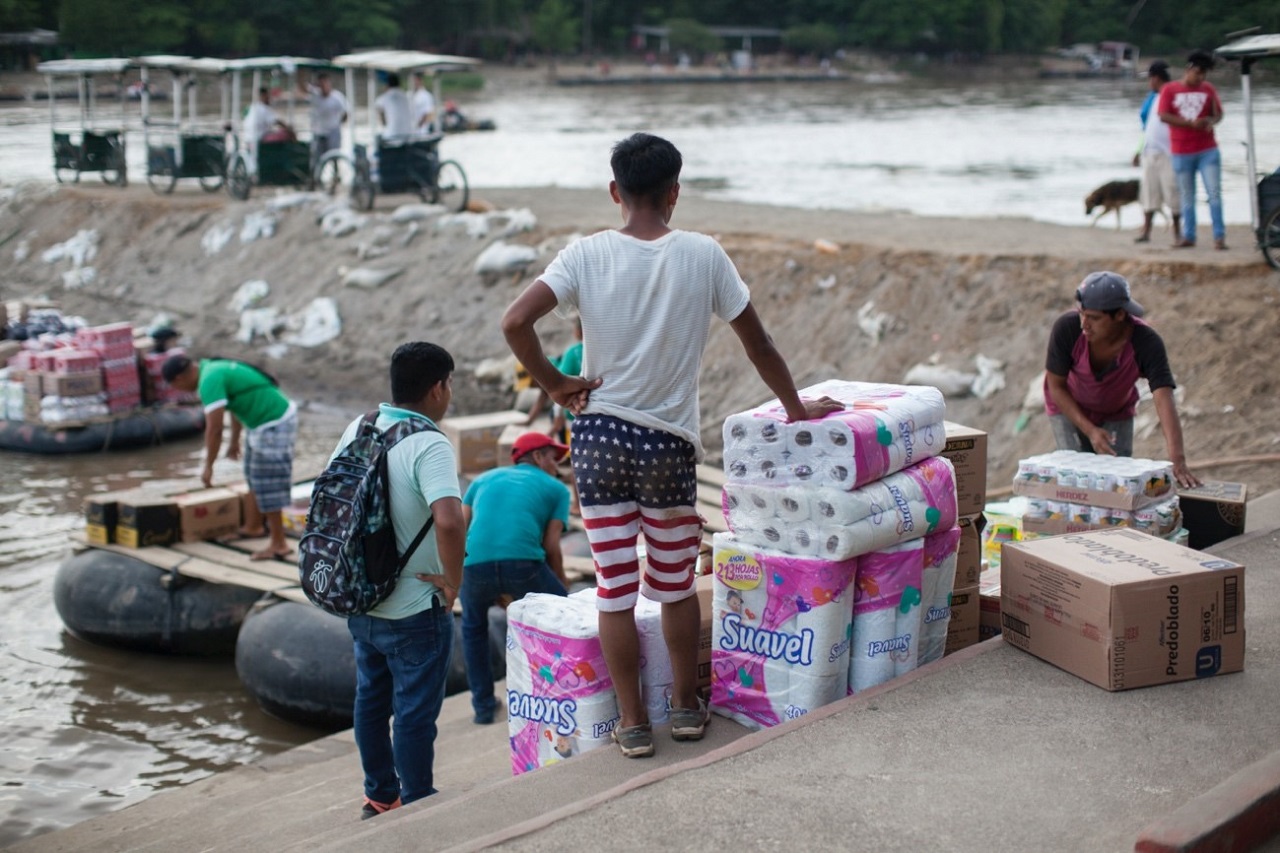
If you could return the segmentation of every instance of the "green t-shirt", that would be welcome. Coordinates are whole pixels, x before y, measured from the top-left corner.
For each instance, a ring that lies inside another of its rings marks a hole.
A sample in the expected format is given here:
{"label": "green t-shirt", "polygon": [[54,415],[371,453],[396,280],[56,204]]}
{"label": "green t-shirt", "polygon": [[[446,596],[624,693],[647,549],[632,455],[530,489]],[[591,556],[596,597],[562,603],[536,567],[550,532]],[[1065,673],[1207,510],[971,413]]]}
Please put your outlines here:
{"label": "green t-shirt", "polygon": [[200,373],[197,391],[206,412],[225,406],[247,429],[253,429],[281,418],[289,410],[290,402],[264,374],[249,365],[234,361],[205,359],[200,362]]}
{"label": "green t-shirt", "polygon": [[565,351],[561,357],[556,361],[555,366],[563,373],[568,376],[580,376],[582,371],[583,351],[583,342],[577,342]]}
{"label": "green t-shirt", "polygon": [[504,560],[546,560],[546,555],[542,542],[547,523],[558,518],[567,530],[569,510],[569,488],[536,466],[529,464],[516,464],[489,470],[472,481],[463,499],[464,505],[471,508],[472,516],[467,535],[465,565]]}

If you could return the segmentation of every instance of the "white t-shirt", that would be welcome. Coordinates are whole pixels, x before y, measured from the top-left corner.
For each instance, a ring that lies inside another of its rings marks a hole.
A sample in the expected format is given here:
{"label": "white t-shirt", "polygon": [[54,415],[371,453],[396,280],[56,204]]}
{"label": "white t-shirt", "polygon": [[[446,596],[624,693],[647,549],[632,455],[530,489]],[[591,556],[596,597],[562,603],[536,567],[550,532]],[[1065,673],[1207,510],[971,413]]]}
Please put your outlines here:
{"label": "white t-shirt", "polygon": [[587,412],[619,417],[633,423],[669,432],[694,444],[699,460],[704,454],[699,435],[698,378],[713,315],[731,322],[750,304],[750,293],[728,256],[710,236],[676,229],[656,240],[644,241],[610,230],[578,240],[561,251],[540,278],[553,290],[559,303],[556,312],[563,317],[575,308],[581,316],[584,335],[582,377],[603,379],[602,385],[591,392]]}
{"label": "white t-shirt", "polygon": [[[451,443],[443,434],[433,431],[423,431],[409,436],[394,446],[387,456],[393,524],[398,552],[404,554],[429,517],[431,504],[443,498],[461,496],[457,475],[457,463]],[[434,524],[407,562],[391,595],[370,611],[369,615],[390,619],[405,618],[430,607],[436,588],[434,584],[416,579],[415,573],[438,574],[444,572],[439,557]],[[382,403],[375,425],[384,431],[401,420],[424,416]],[[345,430],[330,460],[355,438],[362,418],[357,418]]]}
{"label": "white t-shirt", "polygon": [[251,142],[256,142],[272,129],[277,120],[277,114],[271,107],[259,101],[255,101],[248,109],[243,122],[243,132],[245,139]]}
{"label": "white t-shirt", "polygon": [[327,134],[340,129],[343,117],[347,112],[347,103],[343,93],[333,88],[327,96],[322,95],[318,87],[313,86],[309,88],[311,107],[311,130],[316,134]]}
{"label": "white t-shirt", "polygon": [[412,115],[407,94],[401,88],[389,89],[377,98],[376,105],[382,112],[385,119],[385,125],[382,131],[383,138],[390,138],[408,136],[413,132]]}
{"label": "white t-shirt", "polygon": [[424,88],[420,88],[415,90],[412,96],[412,125],[415,130],[423,130],[422,120],[435,111],[435,102],[432,93]]}
{"label": "white t-shirt", "polygon": [[1155,154],[1160,153],[1171,154],[1170,131],[1170,125],[1161,120],[1154,106],[1149,114],[1145,128],[1145,138],[1143,150],[1143,154]]}

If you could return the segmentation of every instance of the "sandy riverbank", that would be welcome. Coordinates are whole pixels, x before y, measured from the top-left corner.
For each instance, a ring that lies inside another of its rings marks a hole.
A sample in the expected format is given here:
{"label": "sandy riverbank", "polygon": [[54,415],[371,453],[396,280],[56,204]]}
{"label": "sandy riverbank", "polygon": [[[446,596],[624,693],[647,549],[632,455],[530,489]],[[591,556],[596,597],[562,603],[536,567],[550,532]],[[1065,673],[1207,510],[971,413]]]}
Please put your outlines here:
{"label": "sandy riverbank", "polygon": [[[1172,251],[1163,240],[1136,248],[1130,231],[1064,227],[1016,219],[951,219],[790,209],[707,201],[685,192],[673,224],[717,234],[752,288],[754,301],[801,385],[832,377],[901,382],[909,368],[936,355],[941,364],[972,372],[978,354],[1002,363],[1006,386],[986,399],[949,398],[948,417],[991,432],[990,480],[994,488],[1007,481],[1018,458],[1051,445],[1045,417],[1035,410],[1017,432],[1027,390],[1041,371],[1048,326],[1070,303],[1075,284],[1093,269],[1112,268],[1128,276],[1168,344],[1181,391],[1188,455],[1194,461],[1275,453],[1280,443],[1280,404],[1272,376],[1280,345],[1273,334],[1280,302],[1280,277],[1263,264],[1245,227],[1229,231],[1230,252]],[[191,189],[161,199],[142,187],[24,188],[0,206],[0,299],[45,295],[95,322],[126,318],[145,325],[160,311],[173,315],[199,351],[266,360],[295,397],[356,412],[382,397],[387,354],[406,339],[432,339],[451,349],[460,364],[455,394],[460,413],[506,406],[512,395],[499,383],[476,382],[474,369],[484,361],[508,356],[497,325],[502,309],[573,234],[615,225],[618,216],[606,193],[547,188],[472,192],[498,209],[528,209],[537,225],[503,239],[539,250],[525,269],[484,278],[474,272],[475,259],[497,239],[501,221],[494,219],[487,237],[469,236],[462,224],[440,229],[432,218],[413,225],[391,221],[397,200],[385,200],[363,225],[345,236],[327,238],[318,227],[321,200],[270,211],[267,196],[241,205]],[[271,289],[263,304],[295,316],[317,297],[332,298],[342,323],[342,335],[317,347],[284,346],[278,358],[268,358],[265,338],[246,345],[235,340],[241,317],[227,305],[242,283],[258,278]],[[767,397],[728,328],[715,328],[702,370],[704,441],[717,449],[722,418]],[[84,229],[98,235],[93,280],[72,290],[63,283],[72,261],[45,262],[41,254]],[[1280,466],[1234,464],[1204,470],[1212,477],[1248,481],[1256,491],[1280,487]],[[1138,452],[1163,457],[1163,443],[1149,403],[1140,412]],[[342,285],[343,274],[355,269],[399,272],[375,290]],[[548,349],[558,351],[569,343],[568,325],[550,318],[542,329]],[[246,225],[265,213],[274,218],[274,234],[245,242]],[[837,245],[833,253],[814,248],[818,238]]]}

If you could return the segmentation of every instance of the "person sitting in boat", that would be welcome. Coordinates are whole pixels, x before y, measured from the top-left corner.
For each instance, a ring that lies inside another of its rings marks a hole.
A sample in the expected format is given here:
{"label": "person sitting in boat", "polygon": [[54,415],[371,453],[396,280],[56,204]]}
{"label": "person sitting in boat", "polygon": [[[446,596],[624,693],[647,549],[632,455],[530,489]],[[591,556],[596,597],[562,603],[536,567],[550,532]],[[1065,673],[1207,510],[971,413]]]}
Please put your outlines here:
{"label": "person sitting in boat", "polygon": [[213,465],[221,446],[225,411],[231,415],[231,432],[226,457],[233,460],[240,458],[240,435],[242,428],[248,431],[243,464],[252,499],[247,503],[245,523],[240,532],[245,538],[269,534],[269,545],[251,554],[253,560],[294,559],[283,534],[282,511],[291,501],[292,467],[297,431],[296,405],[279,390],[273,377],[247,363],[226,359],[210,359],[194,361],[185,355],[172,355],[162,366],[162,378],[175,389],[199,394],[205,413],[205,462],[201,477],[206,488],[212,485]]}
{"label": "person sitting in boat", "polygon": [[455,101],[451,99],[446,99],[443,118],[443,126],[446,131],[454,131],[467,129],[467,119],[460,111]]}

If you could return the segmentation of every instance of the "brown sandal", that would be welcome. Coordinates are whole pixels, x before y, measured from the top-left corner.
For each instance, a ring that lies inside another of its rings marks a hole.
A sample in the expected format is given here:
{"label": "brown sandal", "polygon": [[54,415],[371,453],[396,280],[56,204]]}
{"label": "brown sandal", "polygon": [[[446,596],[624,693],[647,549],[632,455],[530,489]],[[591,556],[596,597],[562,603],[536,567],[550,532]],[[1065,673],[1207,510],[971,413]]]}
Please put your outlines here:
{"label": "brown sandal", "polygon": [[276,551],[268,548],[251,553],[249,557],[250,561],[265,561],[273,559],[279,560],[283,562],[292,562],[294,558],[293,552],[288,549],[281,551]]}

